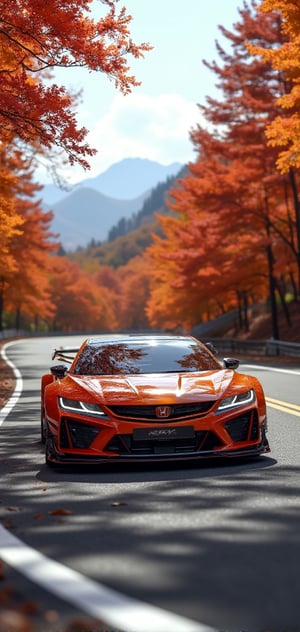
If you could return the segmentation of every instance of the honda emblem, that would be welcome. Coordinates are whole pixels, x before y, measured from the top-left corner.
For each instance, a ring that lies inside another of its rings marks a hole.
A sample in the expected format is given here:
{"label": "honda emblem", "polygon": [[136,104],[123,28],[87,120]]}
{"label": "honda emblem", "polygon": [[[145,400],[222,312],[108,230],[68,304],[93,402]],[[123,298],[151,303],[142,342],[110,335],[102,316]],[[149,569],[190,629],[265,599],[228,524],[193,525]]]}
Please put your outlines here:
{"label": "honda emblem", "polygon": [[169,406],[157,406],[155,410],[157,419],[158,418],[167,418],[171,415],[172,411],[172,408]]}

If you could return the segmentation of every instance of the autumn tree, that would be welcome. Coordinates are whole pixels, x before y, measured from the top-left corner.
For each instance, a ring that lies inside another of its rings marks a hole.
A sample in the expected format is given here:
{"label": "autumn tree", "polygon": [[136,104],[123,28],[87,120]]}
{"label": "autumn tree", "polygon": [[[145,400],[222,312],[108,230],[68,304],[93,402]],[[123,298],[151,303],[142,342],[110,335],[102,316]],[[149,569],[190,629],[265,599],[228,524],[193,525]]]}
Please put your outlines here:
{"label": "autumn tree", "polygon": [[[252,254],[257,257],[262,247],[265,252],[268,270],[269,294],[272,311],[273,333],[275,338],[279,338],[276,297],[277,281],[275,275],[275,245],[279,238],[288,242],[286,212],[283,203],[287,189],[286,179],[276,175],[275,166],[277,152],[267,147],[265,137],[265,119],[272,120],[277,114],[276,100],[285,88],[282,78],[270,65],[263,64],[257,56],[249,57],[246,41],[259,42],[262,47],[268,48],[283,40],[280,19],[276,13],[270,13],[262,19],[256,8],[256,3],[252,1],[251,8],[245,3],[240,11],[241,21],[235,25],[235,31],[231,32],[220,26],[221,33],[230,41],[233,54],[228,54],[219,44],[218,51],[223,65],[205,63],[216,73],[225,98],[220,103],[215,99],[207,98],[207,105],[201,108],[207,120],[215,126],[226,126],[226,132],[217,134],[217,138],[220,142],[213,145],[235,181],[231,186],[231,201],[229,196],[219,217],[234,235],[239,226],[238,241],[241,234],[248,234],[250,239],[253,230],[261,236],[260,243],[256,240],[256,251]],[[192,133],[192,139],[201,148],[205,134],[200,128]],[[291,249],[289,255],[293,254],[294,241],[288,243]],[[289,189],[287,194],[291,200],[293,190]],[[241,184],[246,188],[241,198]],[[228,191],[228,175],[226,175],[226,187]],[[226,218],[226,207],[231,211]]]}
{"label": "autumn tree", "polygon": [[271,64],[275,71],[281,76],[284,89],[278,97],[277,101],[280,111],[274,119],[269,122],[266,128],[266,134],[270,145],[279,149],[279,155],[277,161],[277,166],[281,173],[288,175],[293,194],[293,203],[295,216],[296,232],[294,247],[297,261],[298,277],[297,296],[300,297],[300,203],[298,170],[300,165],[300,51],[299,29],[300,21],[300,8],[298,3],[287,0],[263,0],[260,6],[260,10],[267,15],[271,12],[278,12],[283,37],[279,44],[264,48],[257,43],[249,42],[248,47],[251,53],[260,55],[266,64]]}
{"label": "autumn tree", "polygon": [[[217,48],[222,63],[206,63],[218,78],[218,85],[224,95],[222,100],[207,98],[207,105],[199,106],[209,126],[209,131],[199,125],[190,135],[198,153],[198,160],[189,166],[189,172],[171,192],[173,199],[169,205],[178,218],[162,220],[168,244],[156,238],[156,244],[148,252],[160,267],[156,287],[152,291],[149,308],[153,318],[157,302],[152,304],[154,293],[158,291],[163,306],[169,298],[170,317],[176,308],[184,318],[184,303],[189,314],[184,320],[190,324],[206,307],[211,311],[210,304],[217,299],[228,307],[235,291],[238,303],[241,296],[260,297],[269,277],[269,294],[272,300],[274,337],[278,337],[275,294],[276,288],[275,266],[278,243],[285,243],[289,245],[288,259],[293,256],[291,236],[295,235],[295,222],[287,215],[286,200],[291,200],[292,192],[286,180],[275,170],[276,150],[267,146],[264,130],[267,119],[271,120],[277,113],[276,99],[283,89],[281,77],[257,56],[250,57],[245,41],[250,40],[267,47],[282,39],[278,14],[267,14],[263,20],[256,10],[256,3],[252,2],[250,7],[245,3],[232,33],[221,26],[220,31],[231,44],[232,54],[228,53],[218,43]],[[168,265],[170,270],[162,272],[164,265]]]}
{"label": "autumn tree", "polygon": [[49,149],[55,147],[65,152],[71,164],[78,161],[84,168],[88,167],[87,158],[95,152],[85,141],[87,129],[78,127],[73,108],[77,96],[69,93],[64,86],[59,86],[51,80],[55,69],[80,67],[105,74],[115,82],[116,87],[126,94],[139,83],[130,73],[128,56],[139,58],[150,47],[146,44],[135,45],[130,36],[129,26],[132,19],[123,7],[118,14],[116,8],[117,0],[101,0],[108,13],[98,20],[91,19],[91,0],[0,0],[0,64],[1,80],[0,103],[0,142],[11,142],[18,138],[28,147],[32,144]]}
{"label": "autumn tree", "polygon": [[268,126],[266,132],[271,144],[281,149],[277,163],[280,170],[284,173],[289,171],[290,167],[300,168],[300,40],[299,36],[300,22],[300,6],[298,2],[287,0],[262,0],[260,7],[262,13],[276,12],[280,15],[282,31],[285,37],[281,44],[266,49],[252,44],[249,49],[254,53],[259,53],[266,63],[270,63],[275,70],[282,75],[288,89],[278,97],[278,104],[283,110]]}
{"label": "autumn tree", "polygon": [[7,148],[4,144],[0,145],[0,223],[1,227],[0,236],[0,329],[2,329],[3,325],[4,295],[7,283],[7,275],[13,273],[16,269],[16,261],[10,249],[13,238],[21,234],[21,229],[23,222],[21,215],[18,214],[16,207],[15,193],[17,182],[17,178],[14,172],[13,166],[15,161],[14,156],[11,156]]}
{"label": "autumn tree", "polygon": [[[90,274],[102,299],[102,296],[107,303],[107,320],[106,327],[111,330],[115,328],[119,329],[122,327],[121,308],[123,288],[121,279],[117,269],[108,265],[97,265],[97,269],[92,273]],[[85,265],[85,270],[88,271],[88,269]]]}
{"label": "autumn tree", "polygon": [[48,319],[49,328],[54,330],[69,331],[110,331],[116,329],[117,321],[112,300],[112,291],[103,285],[99,284],[93,276],[85,272],[76,262],[72,261],[65,256],[53,256],[51,260],[51,269],[49,277],[51,299],[55,307],[52,319]]}
{"label": "autumn tree", "polygon": [[[5,306],[7,310],[15,315],[13,326],[17,329],[22,328],[22,316],[26,318],[28,325],[37,330],[40,322],[48,319],[53,312],[54,306],[50,298],[48,275],[51,267],[51,254],[57,250],[58,244],[49,228],[52,217],[52,212],[45,213],[40,207],[38,201],[34,203],[30,200],[19,199],[17,204],[23,219],[22,234],[17,236],[12,240],[11,251],[17,263],[16,267],[12,274],[7,276],[5,296]],[[24,247],[24,240],[27,246]]]}
{"label": "autumn tree", "polygon": [[[43,214],[39,204],[33,199],[34,189],[30,169],[36,165],[36,156],[43,156],[48,162],[49,169],[53,170],[53,156],[56,151],[63,153],[72,166],[76,162],[85,168],[89,167],[87,159],[96,152],[86,141],[87,129],[78,127],[75,110],[80,95],[68,92],[64,86],[58,86],[54,80],[54,69],[85,68],[89,71],[106,75],[125,96],[139,84],[130,72],[129,59],[141,57],[152,47],[144,43],[136,46],[130,35],[131,18],[124,7],[117,11],[117,0],[101,0],[103,7],[103,17],[96,20],[92,17],[92,0],[50,0],[46,2],[39,0],[0,0],[0,66],[1,80],[0,103],[0,157],[1,165],[0,212],[1,226],[0,249],[2,268],[0,272],[0,320],[1,324],[5,298],[8,309],[15,311],[18,326],[21,313],[35,318],[51,316],[53,309],[47,278],[48,255],[54,247],[49,231],[50,214]],[[94,314],[99,316],[96,305],[96,288],[92,281],[90,289],[85,278],[77,278],[77,287],[86,299],[88,294],[95,307]],[[19,154],[13,165],[7,165],[8,157]],[[104,319],[115,321],[106,312]]]}
{"label": "autumn tree", "polygon": [[[261,257],[253,257],[254,241],[257,253],[256,233],[247,234],[239,205],[243,193],[241,185],[238,193],[238,183],[235,189],[235,195],[232,194],[232,176],[236,177],[236,172],[229,174],[229,181],[226,188],[225,168],[215,159],[207,157],[197,161],[198,177],[194,174],[179,182],[173,193],[174,198],[172,204],[177,216],[171,217],[160,216],[159,220],[163,228],[164,237],[154,236],[154,244],[148,248],[147,253],[153,266],[150,297],[147,312],[152,325],[175,329],[180,324],[187,330],[197,323],[209,320],[235,307],[237,303],[242,312],[245,295],[250,295],[257,300],[261,297],[261,286],[266,284],[263,273]],[[229,204],[230,199],[236,203],[236,212],[234,221]],[[224,206],[227,208],[228,218],[224,217]]]}
{"label": "autumn tree", "polygon": [[8,146],[2,158],[2,166],[6,168],[10,176],[10,197],[13,205],[15,221],[19,221],[19,229],[15,230],[9,241],[9,260],[7,265],[4,259],[1,264],[1,275],[3,287],[1,323],[4,308],[11,312],[15,312],[16,318],[15,324],[18,328],[21,310],[35,319],[38,315],[42,317],[51,311],[51,305],[49,301],[49,293],[47,289],[47,280],[49,260],[49,255],[58,249],[58,243],[50,230],[50,225],[52,218],[52,212],[45,213],[41,208],[40,202],[36,197],[40,188],[33,180],[33,175],[30,165],[19,151],[14,151]]}
{"label": "autumn tree", "polygon": [[142,256],[135,256],[127,264],[118,268],[118,275],[121,281],[122,293],[120,299],[119,312],[119,327],[123,329],[140,330],[149,328],[149,321],[145,309],[149,296],[149,288],[152,271],[147,259]]}

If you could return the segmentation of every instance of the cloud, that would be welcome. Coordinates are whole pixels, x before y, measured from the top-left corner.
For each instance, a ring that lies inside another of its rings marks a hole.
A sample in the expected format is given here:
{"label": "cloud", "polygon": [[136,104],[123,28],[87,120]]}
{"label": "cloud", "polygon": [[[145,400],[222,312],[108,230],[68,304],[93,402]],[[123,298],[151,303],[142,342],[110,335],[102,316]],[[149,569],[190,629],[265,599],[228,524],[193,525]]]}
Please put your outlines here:
{"label": "cloud", "polygon": [[[104,171],[113,164],[125,158],[132,157],[146,158],[166,165],[176,162],[186,163],[195,160],[195,152],[189,136],[190,130],[200,122],[204,123],[197,105],[176,94],[161,94],[157,96],[150,96],[136,91],[125,97],[116,93],[111,101],[111,105],[107,104],[106,112],[102,109],[99,120],[95,119],[95,102],[93,106],[93,112],[88,109],[86,101],[78,110],[78,120],[79,126],[83,125],[90,130],[87,139],[90,146],[97,149],[97,155],[89,159],[91,169],[86,173],[78,166],[61,165],[61,174],[67,183],[76,183],[87,177],[95,177]],[[43,182],[50,179],[38,171],[39,181]]]}
{"label": "cloud", "polygon": [[106,115],[101,118],[90,132],[88,138],[90,144],[98,150],[97,156],[91,161],[92,175],[96,175],[112,164],[128,157],[134,157],[147,158],[165,164],[179,161],[184,163],[194,159],[194,148],[189,137],[190,129],[200,122],[200,113],[198,108],[194,103],[190,103],[181,96],[176,94],[164,94],[157,96],[151,96],[135,93],[127,96],[117,95],[114,99]]}

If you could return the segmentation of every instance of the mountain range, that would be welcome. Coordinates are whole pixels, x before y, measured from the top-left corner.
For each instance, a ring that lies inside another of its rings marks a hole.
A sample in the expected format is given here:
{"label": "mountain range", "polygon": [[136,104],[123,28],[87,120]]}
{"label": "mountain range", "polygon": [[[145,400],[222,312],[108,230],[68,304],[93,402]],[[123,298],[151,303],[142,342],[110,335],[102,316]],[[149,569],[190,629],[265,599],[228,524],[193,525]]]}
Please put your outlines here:
{"label": "mountain range", "polygon": [[65,249],[74,251],[78,246],[84,247],[93,240],[101,242],[106,240],[110,229],[119,222],[121,218],[129,218],[140,210],[153,189],[157,184],[177,175],[183,166],[181,163],[176,162],[166,166],[154,161],[138,158],[129,158],[116,163],[100,174],[97,177],[86,179],[73,186],[71,191],[65,191],[53,184],[44,186],[40,194],[42,201],[43,208],[47,210],[51,209],[55,215],[50,229],[59,235],[60,241]]}

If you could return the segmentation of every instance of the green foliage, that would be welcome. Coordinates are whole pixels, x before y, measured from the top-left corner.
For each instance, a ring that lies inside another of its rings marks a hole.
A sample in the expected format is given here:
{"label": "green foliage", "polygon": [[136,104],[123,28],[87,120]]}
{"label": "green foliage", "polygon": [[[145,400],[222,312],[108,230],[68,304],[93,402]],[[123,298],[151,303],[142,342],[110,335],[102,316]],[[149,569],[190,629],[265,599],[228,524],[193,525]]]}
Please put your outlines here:
{"label": "green foliage", "polygon": [[108,234],[108,241],[110,242],[121,236],[123,236],[137,229],[147,222],[152,222],[154,218],[154,213],[157,212],[164,214],[169,213],[166,203],[169,191],[177,179],[183,176],[186,169],[184,166],[177,175],[168,177],[166,181],[158,184],[155,188],[153,188],[150,195],[145,201],[141,209],[138,213],[134,213],[130,218],[121,218],[117,224],[111,228]]}

